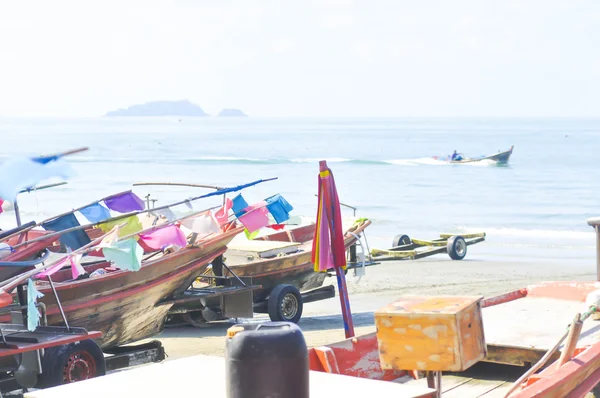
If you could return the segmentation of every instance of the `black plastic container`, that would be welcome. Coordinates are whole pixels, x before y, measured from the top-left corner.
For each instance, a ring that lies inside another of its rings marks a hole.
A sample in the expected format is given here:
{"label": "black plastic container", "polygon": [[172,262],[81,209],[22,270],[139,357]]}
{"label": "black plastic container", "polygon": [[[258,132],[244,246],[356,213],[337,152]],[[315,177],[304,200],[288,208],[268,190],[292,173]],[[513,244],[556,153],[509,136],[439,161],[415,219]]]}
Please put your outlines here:
{"label": "black plastic container", "polygon": [[309,398],[309,367],[307,346],[303,335],[300,329],[296,324],[287,322],[266,322],[259,324],[242,324],[231,327],[228,331],[228,337],[226,343],[226,397],[231,398]]}

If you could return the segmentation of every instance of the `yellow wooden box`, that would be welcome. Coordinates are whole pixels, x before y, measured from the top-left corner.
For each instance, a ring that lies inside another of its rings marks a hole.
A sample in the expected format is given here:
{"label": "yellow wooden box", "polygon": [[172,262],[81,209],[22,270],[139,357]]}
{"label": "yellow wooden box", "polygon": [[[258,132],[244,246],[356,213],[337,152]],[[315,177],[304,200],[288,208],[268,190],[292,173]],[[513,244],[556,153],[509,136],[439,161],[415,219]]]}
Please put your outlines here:
{"label": "yellow wooden box", "polygon": [[375,312],[375,321],[382,369],[437,371],[463,371],[484,358],[486,354],[486,349],[480,303],[482,297],[436,296],[404,296],[404,297]]}

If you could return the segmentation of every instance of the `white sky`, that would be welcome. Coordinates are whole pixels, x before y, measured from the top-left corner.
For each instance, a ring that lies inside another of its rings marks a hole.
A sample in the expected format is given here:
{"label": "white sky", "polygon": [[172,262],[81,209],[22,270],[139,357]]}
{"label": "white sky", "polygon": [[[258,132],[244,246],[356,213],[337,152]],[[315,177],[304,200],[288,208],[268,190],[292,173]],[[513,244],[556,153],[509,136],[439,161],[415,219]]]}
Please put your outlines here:
{"label": "white sky", "polygon": [[162,1],[144,0],[0,0],[0,116],[96,116],[120,107],[160,99],[190,99],[212,115],[225,107],[237,107],[254,116],[600,116],[600,1],[552,0],[529,1],[321,0],[166,0]]}

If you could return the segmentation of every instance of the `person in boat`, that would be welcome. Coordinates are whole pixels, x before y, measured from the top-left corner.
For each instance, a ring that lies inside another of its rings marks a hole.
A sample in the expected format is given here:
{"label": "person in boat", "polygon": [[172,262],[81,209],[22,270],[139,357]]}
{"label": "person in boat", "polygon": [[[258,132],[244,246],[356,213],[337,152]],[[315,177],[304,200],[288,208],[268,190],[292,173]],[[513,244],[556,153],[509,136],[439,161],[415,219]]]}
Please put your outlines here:
{"label": "person in boat", "polygon": [[452,161],[459,161],[463,159],[463,158],[460,154],[459,155],[455,149],[454,152],[451,158]]}

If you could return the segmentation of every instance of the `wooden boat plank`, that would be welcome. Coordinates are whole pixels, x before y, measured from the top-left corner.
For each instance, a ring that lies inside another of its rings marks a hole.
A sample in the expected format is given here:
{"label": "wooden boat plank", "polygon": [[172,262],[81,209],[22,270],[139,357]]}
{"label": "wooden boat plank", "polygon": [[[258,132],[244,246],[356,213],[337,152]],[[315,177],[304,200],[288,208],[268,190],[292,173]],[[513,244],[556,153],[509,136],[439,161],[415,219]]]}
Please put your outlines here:
{"label": "wooden boat plank", "polygon": [[[490,380],[477,377],[463,376],[451,374],[446,374],[442,373],[442,398],[462,398],[481,397],[490,398],[503,397],[511,385],[513,380],[503,378]],[[408,381],[403,385],[410,386],[427,386],[426,377],[421,379]]]}
{"label": "wooden boat plank", "polygon": [[[521,347],[503,346],[495,344],[487,344],[487,355],[484,360],[487,362],[491,362],[517,366],[524,366],[527,364],[533,364],[538,362],[547,352],[546,350],[536,349],[528,347],[525,348]],[[549,364],[560,357],[560,352],[555,352],[549,359],[548,364]]]}
{"label": "wooden boat plank", "polygon": [[[213,382],[203,383],[201,395],[215,398],[226,397],[225,382],[225,359],[221,357],[199,355],[150,365],[139,368],[123,371],[75,383],[68,384],[49,389],[26,392],[24,398],[55,398],[84,397],[89,398],[153,396],[194,396],[194,380],[198,380],[198,369],[202,369],[202,378]],[[399,384],[314,371],[310,371],[310,397],[315,398],[329,398],[336,395],[355,396],[357,391],[366,391],[373,396],[406,397],[419,398],[432,397],[435,391],[425,386]],[[164,380],[180,380],[175,383],[168,383]]]}
{"label": "wooden boat plank", "polygon": [[[476,378],[470,378],[461,376],[449,375],[448,376],[442,375],[442,397],[447,398],[483,397],[488,398],[503,397],[512,384],[512,382],[508,380],[487,380]],[[451,380],[457,381],[466,381],[462,383],[457,383],[456,387],[444,391],[444,384]]]}
{"label": "wooden boat plank", "polygon": [[[483,308],[483,319],[486,341],[488,345],[495,345],[528,348],[535,350],[548,350],[552,348],[567,329],[567,327],[572,321],[576,313],[585,311],[585,305],[580,302],[548,298],[523,298],[495,306]],[[587,345],[597,342],[600,336],[600,323],[589,320],[584,323],[578,346]]]}
{"label": "wooden boat plank", "polygon": [[281,253],[287,254],[297,252],[302,243],[261,240],[241,240],[233,241],[228,245],[228,249],[225,256],[228,257],[244,257],[250,255],[263,258],[275,256]]}

